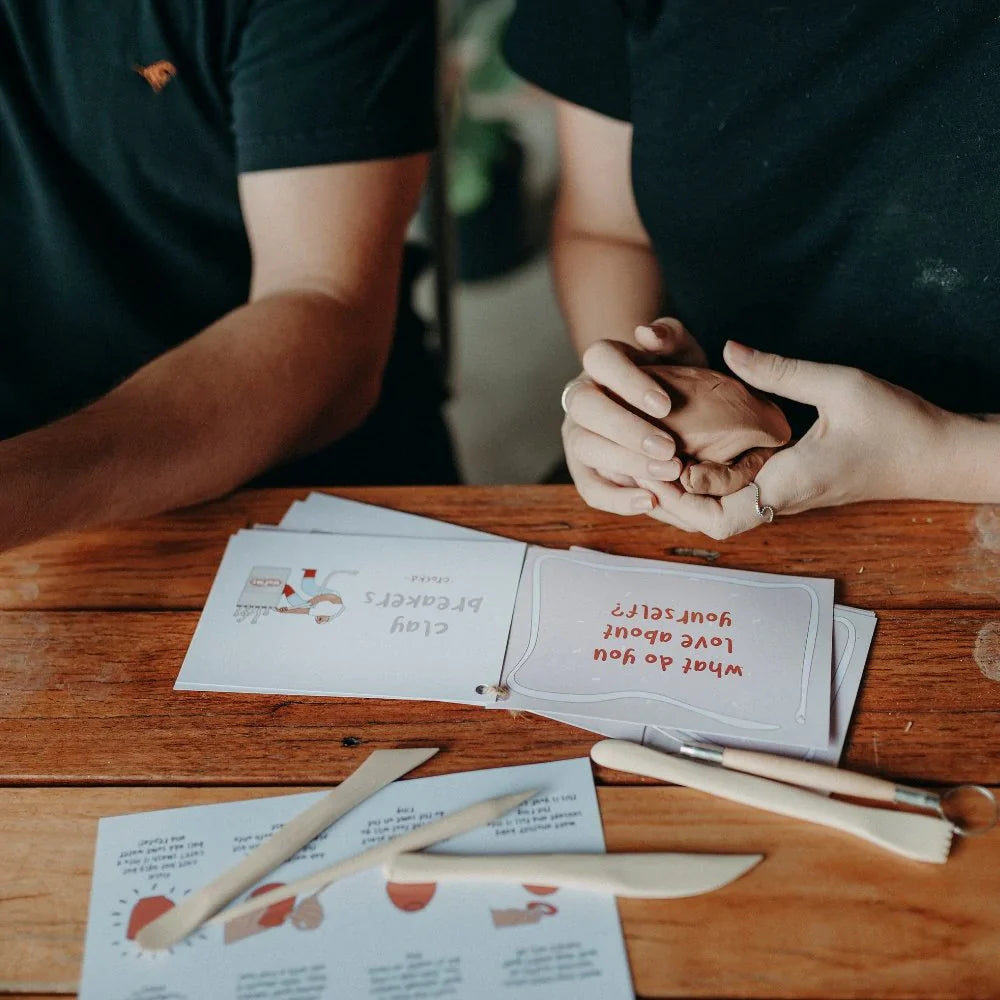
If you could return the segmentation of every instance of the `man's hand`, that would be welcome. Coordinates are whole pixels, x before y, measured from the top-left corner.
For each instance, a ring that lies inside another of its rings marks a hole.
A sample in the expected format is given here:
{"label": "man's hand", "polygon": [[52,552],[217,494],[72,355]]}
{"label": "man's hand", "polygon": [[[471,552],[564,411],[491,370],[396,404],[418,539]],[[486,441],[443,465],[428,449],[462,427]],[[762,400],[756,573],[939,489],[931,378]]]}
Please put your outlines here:
{"label": "man's hand", "polygon": [[657,382],[641,370],[640,364],[656,362],[703,366],[707,363],[703,350],[679,320],[668,318],[635,329],[635,346],[612,340],[600,340],[590,345],[583,354],[584,371],[564,393],[566,412],[562,433],[568,468],[581,496],[590,506],[622,515],[649,512],[654,505],[652,492],[636,484],[641,478],[669,482],[676,480],[683,470],[671,436],[639,413],[662,419],[670,412],[670,399]]}
{"label": "man's hand", "polygon": [[[724,354],[728,365],[737,376],[758,389],[817,407],[819,417],[804,437],[791,447],[776,453],[763,466],[756,479],[762,505],[770,505],[779,516],[816,508],[877,499],[964,499],[961,485],[955,482],[956,456],[980,448],[975,422],[940,409],[913,394],[856,369],[791,359],[759,352],[730,341]],[[650,516],[681,528],[723,539],[762,524],[753,485],[720,500],[686,493],[676,485],[643,478],[638,483],[656,496],[658,505]]]}

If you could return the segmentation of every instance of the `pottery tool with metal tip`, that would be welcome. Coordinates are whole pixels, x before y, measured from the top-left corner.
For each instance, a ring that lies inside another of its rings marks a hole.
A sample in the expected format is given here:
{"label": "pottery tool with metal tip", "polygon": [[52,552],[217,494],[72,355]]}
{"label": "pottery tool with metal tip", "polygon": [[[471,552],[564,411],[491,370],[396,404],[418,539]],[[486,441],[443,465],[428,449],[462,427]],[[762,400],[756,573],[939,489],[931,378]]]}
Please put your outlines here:
{"label": "pottery tool with metal tip", "polygon": [[[997,825],[1000,813],[994,793],[983,785],[962,784],[937,792],[901,785],[885,779],[813,762],[793,759],[761,752],[699,744],[685,744],[677,751],[684,756],[717,764],[727,768],[829,793],[839,794],[875,801],[899,804],[932,811],[953,824],[955,832],[964,836],[979,835],[990,831]],[[976,802],[984,816],[977,823],[961,815],[959,800],[967,795]]]}
{"label": "pottery tool with metal tip", "polygon": [[592,760],[603,766],[693,788],[747,805],[841,830],[908,858],[933,863],[944,863],[947,859],[954,831],[953,824],[941,818],[914,813],[868,807],[837,801],[797,787],[664,753],[626,741],[608,739],[595,744],[591,751]]}

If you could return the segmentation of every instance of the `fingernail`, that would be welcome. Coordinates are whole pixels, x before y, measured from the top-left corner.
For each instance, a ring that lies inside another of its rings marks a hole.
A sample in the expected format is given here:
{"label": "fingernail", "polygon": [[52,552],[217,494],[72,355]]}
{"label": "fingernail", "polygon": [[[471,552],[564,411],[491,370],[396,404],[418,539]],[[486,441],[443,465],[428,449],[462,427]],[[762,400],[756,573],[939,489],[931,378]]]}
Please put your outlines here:
{"label": "fingernail", "polygon": [[666,459],[672,458],[675,452],[675,447],[673,441],[665,435],[653,434],[645,438],[642,444],[643,450],[649,455],[655,458]]}
{"label": "fingernail", "polygon": [[738,362],[750,362],[755,354],[754,350],[733,340],[729,340],[726,345],[725,349],[728,353],[730,357]]}
{"label": "fingernail", "polygon": [[647,467],[649,472],[654,478],[666,481],[671,481],[677,478],[680,473],[679,463],[675,461],[666,462],[656,461],[650,461]]}
{"label": "fingernail", "polygon": [[643,333],[650,334],[658,339],[663,339],[667,331],[659,329],[654,326],[646,324],[638,326],[635,331],[636,335]]}
{"label": "fingernail", "polygon": [[652,390],[647,392],[644,398],[644,409],[653,416],[660,417],[664,417],[669,413],[671,405],[669,397],[664,393]]}
{"label": "fingernail", "polygon": [[632,503],[632,508],[637,511],[651,511],[654,505],[652,498],[648,494],[644,494],[635,498]]}

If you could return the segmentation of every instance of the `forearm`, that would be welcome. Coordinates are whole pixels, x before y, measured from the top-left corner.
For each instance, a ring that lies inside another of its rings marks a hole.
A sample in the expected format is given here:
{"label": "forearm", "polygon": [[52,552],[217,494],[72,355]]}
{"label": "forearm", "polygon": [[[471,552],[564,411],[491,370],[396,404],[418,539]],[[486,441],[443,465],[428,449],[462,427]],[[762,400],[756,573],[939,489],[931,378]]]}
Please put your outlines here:
{"label": "forearm", "polygon": [[931,472],[933,494],[927,499],[950,500],[972,503],[1000,503],[1000,419],[993,417],[982,420],[970,416],[950,414],[946,432],[938,443],[933,464],[938,467]]}
{"label": "forearm", "polygon": [[636,325],[647,324],[661,314],[663,294],[659,269],[651,249],[645,245],[589,232],[574,225],[557,212],[552,235],[553,271],[557,296],[575,348],[580,356],[590,344],[601,339],[630,341]]}
{"label": "forearm", "polygon": [[7,517],[0,521],[0,549],[50,533],[118,519],[142,516],[216,497],[284,458],[319,447],[356,427],[375,403],[388,346],[390,317],[347,307],[326,294],[291,292],[266,297],[232,312],[189,341],[150,363],[98,401],[69,417],[0,444]]}

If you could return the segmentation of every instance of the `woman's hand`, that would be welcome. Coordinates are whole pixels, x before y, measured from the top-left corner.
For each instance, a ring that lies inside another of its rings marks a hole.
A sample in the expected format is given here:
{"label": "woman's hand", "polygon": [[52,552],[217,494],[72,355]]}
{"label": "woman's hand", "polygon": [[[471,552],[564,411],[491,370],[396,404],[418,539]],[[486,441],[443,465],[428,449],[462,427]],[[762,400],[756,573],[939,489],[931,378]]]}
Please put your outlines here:
{"label": "woman's hand", "polygon": [[564,390],[563,400],[566,411],[562,434],[568,468],[582,498],[594,508],[621,514],[648,513],[655,504],[653,492],[636,484],[640,478],[657,482],[658,486],[676,480],[683,469],[672,438],[662,428],[634,412],[639,411],[654,419],[668,415],[671,401],[660,385],[638,366],[644,363],[661,362],[699,366],[707,364],[704,352],[684,326],[677,319],[661,319],[635,330],[635,346],[612,340],[595,341],[583,354],[584,372]]}
{"label": "woman's hand", "polygon": [[[770,505],[778,516],[865,500],[908,498],[939,499],[955,496],[952,455],[964,418],[940,409],[913,394],[856,369],[797,360],[756,351],[730,341],[724,356],[733,373],[755,388],[817,407],[819,418],[800,441],[770,457],[756,477],[761,505]],[[753,485],[720,500],[688,493],[673,483],[658,483],[650,477],[637,477],[637,483],[657,497],[657,507],[648,513],[656,519],[721,540],[761,524]]]}

